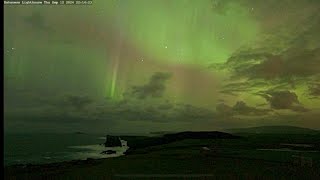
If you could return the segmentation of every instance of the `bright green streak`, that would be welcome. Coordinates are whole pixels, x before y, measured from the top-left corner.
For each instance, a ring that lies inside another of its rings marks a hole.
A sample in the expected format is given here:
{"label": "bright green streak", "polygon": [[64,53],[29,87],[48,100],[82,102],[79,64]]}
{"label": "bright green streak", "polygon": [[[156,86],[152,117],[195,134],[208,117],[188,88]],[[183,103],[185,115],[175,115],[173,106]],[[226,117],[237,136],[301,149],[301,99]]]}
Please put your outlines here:
{"label": "bright green streak", "polygon": [[113,69],[112,79],[111,83],[110,98],[114,98],[115,94],[116,84],[117,79],[118,69],[119,64],[118,61],[117,61]]}

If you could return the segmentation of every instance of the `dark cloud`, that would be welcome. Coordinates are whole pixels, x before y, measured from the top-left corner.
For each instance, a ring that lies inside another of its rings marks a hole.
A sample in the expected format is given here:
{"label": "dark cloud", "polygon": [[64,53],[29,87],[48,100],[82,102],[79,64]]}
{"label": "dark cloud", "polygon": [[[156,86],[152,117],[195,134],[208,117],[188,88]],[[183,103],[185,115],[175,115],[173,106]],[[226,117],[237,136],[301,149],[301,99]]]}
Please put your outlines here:
{"label": "dark cloud", "polygon": [[295,105],[297,106],[292,106],[291,109],[292,111],[299,112],[307,112],[310,110],[300,105]]}
{"label": "dark cloud", "polygon": [[[252,49],[250,50],[237,52],[233,56],[229,58],[225,65],[232,73],[231,80],[236,82],[230,82],[223,86],[221,93],[232,95],[236,95],[245,92],[256,92],[262,88],[269,88],[273,85],[275,89],[294,89],[298,85],[304,84],[308,82],[312,83],[315,76],[319,76],[320,72],[320,48],[310,50],[304,49],[294,49],[290,48],[281,54],[276,55],[269,53],[263,53],[261,49]],[[246,82],[238,82],[235,80],[240,80],[246,78]]]}
{"label": "dark cloud", "polygon": [[260,109],[253,107],[248,106],[245,102],[241,101],[239,101],[233,106],[232,110],[236,113],[242,115],[265,115],[271,111],[268,109]]}
{"label": "dark cloud", "polygon": [[126,108],[126,110],[121,113],[115,114],[113,114],[119,118],[117,119],[121,119],[125,118],[125,120],[130,121],[142,121],[158,123],[188,122],[191,123],[200,123],[208,121],[213,120],[215,116],[214,112],[207,109],[185,104],[185,105],[177,107],[176,109],[165,109],[167,110],[157,108],[157,106],[151,105],[150,104],[142,107],[139,107],[135,109],[130,108]]}
{"label": "dark cloud", "polygon": [[[301,32],[295,38],[294,37],[290,43],[293,44],[294,47],[319,47],[319,43],[320,35],[318,32],[320,28],[319,20],[320,18],[320,14],[317,12],[311,16],[306,20],[309,23],[304,25],[304,30]],[[318,0],[318,6],[320,5]]]}
{"label": "dark cloud", "polygon": [[298,112],[306,112],[307,110],[307,109],[303,107],[300,103],[298,99],[298,97],[294,92],[286,91],[265,91],[267,92],[262,92],[260,95],[266,99],[269,103],[271,108],[278,110],[283,109],[289,109]]}
{"label": "dark cloud", "polygon": [[158,73],[154,73],[147,84],[140,86],[134,86],[132,89],[131,94],[136,97],[140,99],[143,99],[149,97],[162,97],[162,96],[166,89],[166,82],[170,77],[171,79],[171,73],[161,72],[156,72]]}
{"label": "dark cloud", "polygon": [[65,105],[69,105],[79,110],[83,109],[86,106],[91,103],[92,103],[92,101],[89,97],[85,96],[78,96],[70,95],[72,96],[67,96],[64,102],[67,104]]}
{"label": "dark cloud", "polygon": [[93,103],[93,99],[92,99],[88,96],[80,95],[76,95],[68,94],[66,95],[47,96],[40,98],[38,98],[37,101],[41,103],[43,104],[41,105],[47,105],[51,106],[55,108],[61,109],[69,111],[69,110],[80,111],[87,107],[89,105]]}
{"label": "dark cloud", "polygon": [[[274,89],[283,91],[288,90],[294,90],[298,87],[317,83],[315,77],[320,76],[320,59],[319,28],[320,16],[315,7],[319,7],[319,1],[298,2],[284,1],[278,2],[274,1],[262,2],[254,2],[247,0],[241,0],[240,4],[254,7],[259,18],[267,20],[269,15],[268,11],[270,10],[269,6],[274,7],[276,3],[278,8],[297,9],[301,7],[305,7],[311,10],[296,11],[292,14],[286,14],[286,18],[280,18],[271,22],[264,30],[264,35],[251,46],[246,46],[239,49],[231,55],[225,63],[221,64],[213,64],[208,67],[217,70],[229,70],[231,73],[231,78],[222,89],[220,92],[229,95],[235,96],[242,93],[248,92],[254,94],[264,89]],[[313,85],[309,87],[309,95],[313,97],[317,96],[317,85]],[[277,13],[281,14],[281,10]]]}
{"label": "dark cloud", "polygon": [[265,81],[260,81],[256,80],[256,81],[237,82],[234,82],[228,83],[222,87],[222,90],[220,90],[220,93],[231,95],[233,95],[235,96],[243,92],[252,92],[250,91],[256,92],[254,91],[262,87],[268,86],[268,83],[264,82]]}
{"label": "dark cloud", "polygon": [[299,104],[298,98],[296,94],[294,92],[286,91],[269,91],[264,94],[260,95],[263,97],[269,102],[271,107],[275,109],[289,109],[291,108],[293,104]]}
{"label": "dark cloud", "polygon": [[309,93],[311,96],[315,96],[316,97],[320,96],[320,83],[315,83],[309,86]]}
{"label": "dark cloud", "polygon": [[262,109],[249,106],[244,102],[242,101],[238,101],[233,107],[229,106],[223,103],[217,105],[216,108],[217,113],[221,115],[234,116],[239,115],[254,116],[267,115],[267,114],[272,111],[269,109]]}
{"label": "dark cloud", "polygon": [[186,105],[181,106],[179,110],[177,111],[178,115],[178,118],[182,120],[186,120],[191,122],[194,121],[203,121],[213,120],[216,116],[214,112],[208,109],[200,107],[198,107],[188,104],[184,104]]}
{"label": "dark cloud", "polygon": [[231,106],[229,106],[223,103],[221,103],[216,106],[216,111],[220,114],[224,114],[229,115],[227,114],[232,114],[232,110],[233,111]]}
{"label": "dark cloud", "polygon": [[281,67],[284,71],[283,76],[307,77],[315,75],[318,75],[320,72],[320,48],[315,48],[317,49],[307,50],[293,49],[289,49],[284,55],[286,59],[285,62],[285,66],[288,66],[286,67]]}
{"label": "dark cloud", "polygon": [[280,55],[266,54],[267,53],[258,54],[246,51],[239,54],[235,55],[228,59],[227,64],[229,68],[231,68],[234,77],[245,77],[249,79],[261,79],[266,80],[287,79],[291,77],[299,77],[303,78],[312,76],[316,75],[320,73],[320,48],[312,49],[313,50],[290,49]]}

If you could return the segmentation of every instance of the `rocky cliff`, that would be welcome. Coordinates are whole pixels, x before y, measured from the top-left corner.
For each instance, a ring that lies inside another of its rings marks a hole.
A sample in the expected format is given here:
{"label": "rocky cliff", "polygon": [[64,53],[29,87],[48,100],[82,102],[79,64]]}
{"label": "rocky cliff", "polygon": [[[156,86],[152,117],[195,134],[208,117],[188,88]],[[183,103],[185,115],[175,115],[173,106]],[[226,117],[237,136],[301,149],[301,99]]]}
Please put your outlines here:
{"label": "rocky cliff", "polygon": [[120,138],[118,136],[114,136],[108,135],[106,137],[106,142],[104,143],[105,147],[116,147],[121,146],[119,147],[123,146],[121,144]]}

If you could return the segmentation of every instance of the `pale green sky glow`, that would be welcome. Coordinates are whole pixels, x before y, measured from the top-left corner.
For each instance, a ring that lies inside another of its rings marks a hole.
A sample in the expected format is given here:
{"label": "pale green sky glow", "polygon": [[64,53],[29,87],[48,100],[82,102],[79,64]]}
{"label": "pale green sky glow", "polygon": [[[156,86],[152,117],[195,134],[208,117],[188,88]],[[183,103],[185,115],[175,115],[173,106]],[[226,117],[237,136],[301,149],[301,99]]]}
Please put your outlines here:
{"label": "pale green sky glow", "polygon": [[5,6],[4,14],[5,127],[9,131],[22,131],[26,129],[44,131],[65,131],[76,128],[92,131],[104,131],[105,127],[119,131],[143,131],[160,129],[165,130],[216,129],[262,125],[293,125],[307,127],[320,128],[317,118],[320,114],[320,55],[319,16],[320,2],[311,0],[307,1],[300,0],[292,1],[218,0],[96,0],[92,6],[44,7]]}

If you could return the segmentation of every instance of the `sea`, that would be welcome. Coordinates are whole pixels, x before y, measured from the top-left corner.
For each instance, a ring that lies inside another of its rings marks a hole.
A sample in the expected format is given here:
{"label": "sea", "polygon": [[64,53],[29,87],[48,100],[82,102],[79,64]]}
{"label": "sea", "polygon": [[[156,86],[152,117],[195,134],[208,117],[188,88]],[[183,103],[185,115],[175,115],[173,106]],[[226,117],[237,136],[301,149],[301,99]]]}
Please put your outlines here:
{"label": "sea", "polygon": [[[4,165],[6,166],[20,164],[43,164],[75,160],[84,160],[88,158],[106,158],[120,156],[125,155],[123,154],[129,147],[106,147],[102,144],[105,142],[105,134],[94,134],[72,133],[25,133],[27,134],[19,133],[4,133]],[[107,150],[114,150],[118,153],[109,155],[107,154],[101,154],[101,152]]]}

